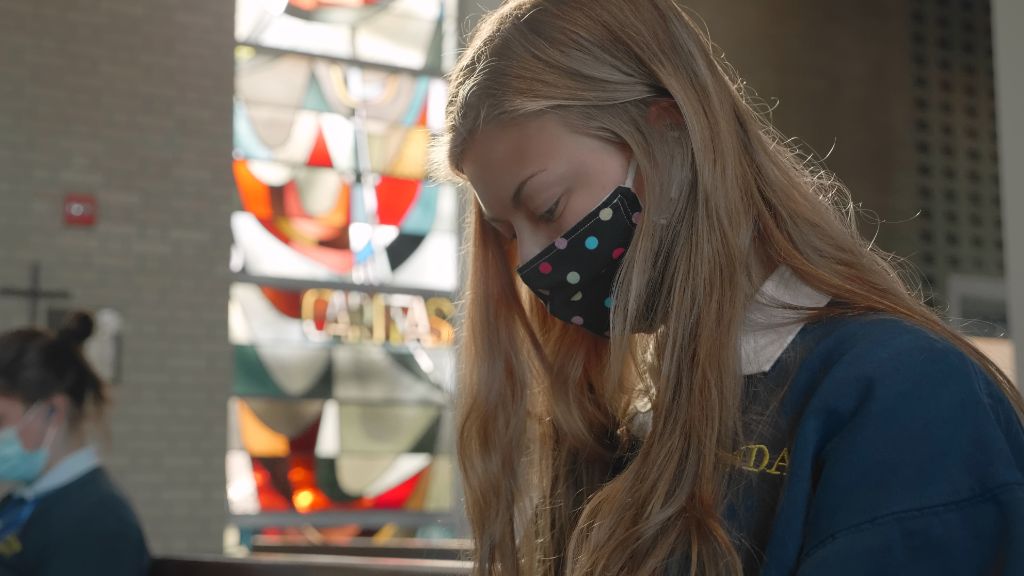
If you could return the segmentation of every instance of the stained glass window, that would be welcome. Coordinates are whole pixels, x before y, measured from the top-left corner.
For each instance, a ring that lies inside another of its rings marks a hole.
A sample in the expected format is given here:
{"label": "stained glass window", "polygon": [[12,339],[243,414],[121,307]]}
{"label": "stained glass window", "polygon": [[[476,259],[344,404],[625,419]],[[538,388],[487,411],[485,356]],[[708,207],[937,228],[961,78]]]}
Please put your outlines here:
{"label": "stained glass window", "polygon": [[427,149],[436,112],[444,98],[444,81],[422,75],[366,69],[304,56],[268,54],[244,46],[237,51],[234,175],[242,210],[232,216],[236,271],[258,276],[336,280],[426,288],[453,291],[456,283],[456,200],[452,187],[424,181]]}
{"label": "stained glass window", "polygon": [[238,0],[236,4],[236,41],[242,44],[263,46],[291,52],[298,52],[398,67],[411,70],[442,69],[445,3],[434,0]]}
{"label": "stained glass window", "polygon": [[452,28],[452,0],[237,0],[233,170],[238,206],[229,223],[233,238],[231,268],[237,279],[230,289],[228,318],[235,370],[228,416],[227,491],[232,523],[257,534],[306,523],[328,530],[341,524],[371,533],[378,528],[361,513],[392,510],[391,529],[407,520],[414,531],[423,514],[454,515],[451,413],[454,308],[451,297],[457,286],[457,201],[453,188],[426,179],[427,149],[432,133],[440,128],[447,85],[439,76],[445,65],[446,30]]}

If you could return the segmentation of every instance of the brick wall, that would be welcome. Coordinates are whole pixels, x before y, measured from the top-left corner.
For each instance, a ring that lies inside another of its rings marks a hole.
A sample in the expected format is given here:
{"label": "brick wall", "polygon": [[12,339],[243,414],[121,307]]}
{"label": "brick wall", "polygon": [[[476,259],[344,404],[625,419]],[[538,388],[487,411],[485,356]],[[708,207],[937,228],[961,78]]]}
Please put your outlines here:
{"label": "brick wall", "polygon": [[[226,401],[230,375],[225,313],[228,288],[229,216],[234,190],[230,174],[233,4],[230,0],[52,0],[46,1],[0,0],[0,227],[0,286],[25,285],[31,260],[42,263],[44,285],[72,291],[74,306],[117,308],[125,319],[123,371],[111,417],[110,469],[136,505],[155,552],[219,551],[225,514],[223,469]],[[62,198],[71,191],[96,195],[100,217],[94,229],[71,229],[62,224]],[[0,329],[25,323],[28,308],[24,302],[0,298]]]}

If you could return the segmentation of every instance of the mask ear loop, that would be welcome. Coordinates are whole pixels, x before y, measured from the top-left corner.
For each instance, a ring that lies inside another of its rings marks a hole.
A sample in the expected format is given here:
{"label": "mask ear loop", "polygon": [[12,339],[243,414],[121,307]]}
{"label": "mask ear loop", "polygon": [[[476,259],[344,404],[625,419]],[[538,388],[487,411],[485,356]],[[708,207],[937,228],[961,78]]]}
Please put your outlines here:
{"label": "mask ear loop", "polygon": [[[48,420],[47,431],[42,444],[48,449],[52,446],[53,441],[56,434],[56,429],[53,425],[52,418],[55,411],[55,407],[51,406],[46,417]],[[27,410],[22,418],[24,419],[28,414],[41,405],[36,403]],[[20,427],[21,423],[20,420],[18,426]]]}
{"label": "mask ear loop", "polygon": [[55,410],[52,405],[46,417],[49,421],[46,435],[44,439],[44,445],[48,449],[52,448],[54,438],[57,432],[57,427],[53,423],[53,417]]}
{"label": "mask ear loop", "polygon": [[624,185],[628,188],[632,188],[633,186],[637,168],[639,163],[635,157],[631,159],[629,167],[627,174],[626,181]]}

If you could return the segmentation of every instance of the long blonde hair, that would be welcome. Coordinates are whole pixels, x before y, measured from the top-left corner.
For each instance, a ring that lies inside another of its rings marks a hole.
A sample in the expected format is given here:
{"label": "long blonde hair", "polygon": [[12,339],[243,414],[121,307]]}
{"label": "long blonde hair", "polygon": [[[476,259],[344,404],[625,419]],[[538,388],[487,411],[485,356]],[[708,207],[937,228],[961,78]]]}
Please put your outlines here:
{"label": "long blonde hair", "polygon": [[[987,370],[1023,415],[1024,403],[1005,375],[910,293],[892,265],[857,234],[848,192],[832,175],[809,162],[760,115],[738,79],[684,9],[672,0],[513,0],[484,18],[451,75],[446,134],[439,147],[445,169],[463,179],[463,154],[483,125],[549,113],[575,130],[630,148],[645,178],[644,215],[618,277],[610,340],[600,339],[551,318],[515,277],[515,249],[484,220],[479,205],[467,194],[467,272],[460,339],[462,360],[458,413],[458,446],[467,512],[474,537],[476,574],[597,575],[661,573],[681,557],[690,574],[734,574],[741,571],[739,556],[721,512],[741,433],[739,335],[745,308],[757,290],[763,263],[787,266],[807,284],[845,304],[838,313],[878,311],[896,315],[951,341]],[[623,429],[639,396],[653,403],[651,429],[641,443]],[[669,105],[680,121],[655,125],[647,120],[651,108]],[[809,319],[837,313],[837,309],[809,311]]]}

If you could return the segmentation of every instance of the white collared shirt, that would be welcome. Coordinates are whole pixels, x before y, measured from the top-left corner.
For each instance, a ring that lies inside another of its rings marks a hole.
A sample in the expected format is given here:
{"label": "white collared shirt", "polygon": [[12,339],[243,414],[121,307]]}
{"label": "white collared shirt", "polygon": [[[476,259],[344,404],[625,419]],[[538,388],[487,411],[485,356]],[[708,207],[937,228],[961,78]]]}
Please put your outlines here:
{"label": "white collared shirt", "polygon": [[63,487],[79,479],[100,466],[100,461],[97,449],[90,444],[68,455],[57,463],[49,470],[29,486],[16,490],[16,495],[27,500],[38,498]]}
{"label": "white collared shirt", "polygon": [[831,298],[807,285],[786,266],[781,266],[767,279],[747,309],[740,337],[740,351],[743,375],[748,376],[769,371],[805,324],[801,319],[807,313],[800,309],[824,307]]}
{"label": "white collared shirt", "polygon": [[[801,280],[787,266],[780,266],[764,283],[747,308],[739,340],[742,375],[748,376],[764,373],[772,368],[806,323],[801,319],[807,314],[800,308],[819,308],[827,304],[831,298],[809,286]],[[645,437],[650,430],[651,420],[650,403],[630,420],[629,426],[636,436]]]}

